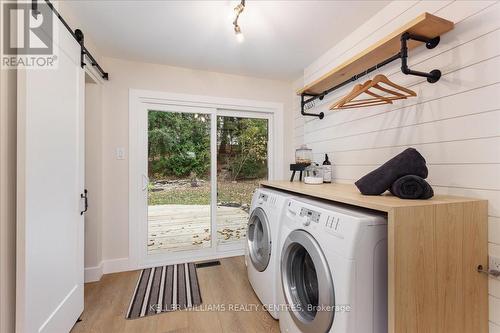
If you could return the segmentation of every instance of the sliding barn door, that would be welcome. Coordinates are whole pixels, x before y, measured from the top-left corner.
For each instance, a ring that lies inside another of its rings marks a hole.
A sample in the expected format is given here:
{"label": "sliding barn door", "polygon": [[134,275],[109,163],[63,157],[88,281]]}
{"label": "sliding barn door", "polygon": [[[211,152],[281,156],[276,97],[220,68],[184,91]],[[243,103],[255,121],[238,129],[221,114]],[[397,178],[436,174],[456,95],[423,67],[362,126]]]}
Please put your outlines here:
{"label": "sliding barn door", "polygon": [[70,331],[83,310],[83,254],[84,220],[81,214],[83,207],[81,196],[84,184],[84,72],[80,66],[80,48],[78,44],[54,16],[54,24],[59,24],[57,42],[53,44],[58,54],[58,64],[56,69],[18,70],[18,212],[16,332],[64,333]]}

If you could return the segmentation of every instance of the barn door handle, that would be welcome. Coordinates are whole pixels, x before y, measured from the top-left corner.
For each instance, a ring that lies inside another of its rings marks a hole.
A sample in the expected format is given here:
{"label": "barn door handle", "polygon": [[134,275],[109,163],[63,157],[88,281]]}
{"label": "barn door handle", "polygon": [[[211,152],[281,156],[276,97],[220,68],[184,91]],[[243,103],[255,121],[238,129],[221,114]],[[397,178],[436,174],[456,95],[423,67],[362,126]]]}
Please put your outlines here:
{"label": "barn door handle", "polygon": [[84,209],[85,210],[81,211],[80,215],[82,215],[87,212],[88,208],[88,191],[89,190],[85,189],[83,194],[81,194],[81,198],[84,199]]}

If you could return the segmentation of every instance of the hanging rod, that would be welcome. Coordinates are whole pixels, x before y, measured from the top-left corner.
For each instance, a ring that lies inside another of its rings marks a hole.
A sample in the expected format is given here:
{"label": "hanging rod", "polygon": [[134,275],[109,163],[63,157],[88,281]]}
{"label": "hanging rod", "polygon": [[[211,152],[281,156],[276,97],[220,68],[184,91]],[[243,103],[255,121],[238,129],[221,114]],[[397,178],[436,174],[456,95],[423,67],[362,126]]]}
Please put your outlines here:
{"label": "hanging rod", "polygon": [[[365,71],[355,75],[343,82],[318,94],[314,94],[305,92],[301,93],[301,114],[304,116],[310,116],[317,117],[320,119],[324,119],[324,111],[317,114],[304,112],[314,107],[317,102],[323,100],[326,95],[353,82],[366,75],[396,60],[401,59],[401,71],[406,75],[411,75],[425,77],[429,83],[435,83],[441,78],[441,71],[436,69],[428,73],[411,70],[408,66],[408,48],[407,44],[408,40],[416,40],[424,43],[428,49],[433,49],[440,43],[440,37],[430,38],[405,32],[400,37],[401,45],[400,52],[393,56],[365,70]],[[310,97],[307,100],[306,97]]]}
{"label": "hanging rod", "polygon": [[[58,18],[65,27],[79,44],[81,48],[81,66],[82,68],[86,65],[84,61],[85,55],[91,61],[91,65],[97,69],[101,76],[105,80],[109,80],[109,74],[100,66],[92,55],[84,45],[84,34],[80,29],[76,29],[74,32],[71,28],[49,0],[45,0],[46,3],[51,10]],[[32,0],[32,14],[35,20],[40,13],[38,7],[38,0]]]}

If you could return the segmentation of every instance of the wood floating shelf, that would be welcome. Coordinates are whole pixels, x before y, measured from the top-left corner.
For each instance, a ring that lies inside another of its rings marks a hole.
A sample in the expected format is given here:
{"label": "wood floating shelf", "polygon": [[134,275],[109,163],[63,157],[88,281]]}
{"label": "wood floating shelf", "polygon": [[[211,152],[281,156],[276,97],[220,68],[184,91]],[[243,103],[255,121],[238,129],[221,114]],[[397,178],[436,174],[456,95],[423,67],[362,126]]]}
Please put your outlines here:
{"label": "wood floating shelf", "polygon": [[[404,74],[426,77],[430,83],[437,82],[442,74],[439,70],[434,70],[428,73],[414,71],[408,68],[407,61],[408,51],[417,47],[425,43],[427,48],[431,49],[438,45],[441,36],[454,28],[454,23],[440,17],[428,13],[424,13],[365,50],[334,68],[318,79],[298,91],[297,94],[302,97],[301,106],[301,113],[304,115],[317,116],[321,119],[324,115],[305,113],[303,109],[308,109],[314,106],[314,102],[323,99],[325,95],[350,83],[355,81],[359,78],[395,60],[402,59],[402,70]],[[305,97],[311,97],[306,100]]]}

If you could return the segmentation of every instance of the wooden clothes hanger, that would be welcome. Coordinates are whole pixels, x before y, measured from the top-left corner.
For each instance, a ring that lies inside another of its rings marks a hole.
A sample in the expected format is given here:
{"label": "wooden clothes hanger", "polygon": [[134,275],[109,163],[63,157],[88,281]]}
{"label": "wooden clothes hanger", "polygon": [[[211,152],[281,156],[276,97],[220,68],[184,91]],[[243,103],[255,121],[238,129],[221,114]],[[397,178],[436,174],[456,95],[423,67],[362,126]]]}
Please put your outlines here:
{"label": "wooden clothes hanger", "polygon": [[[332,105],[329,109],[341,109],[352,108],[361,105],[369,105],[392,104],[390,98],[383,97],[368,90],[372,84],[372,80],[368,80],[363,84],[357,84],[349,94]],[[362,93],[366,93],[374,98],[370,98],[359,100],[353,100],[358,96],[362,94]]]}
{"label": "wooden clothes hanger", "polygon": [[[362,84],[358,84],[353,88],[351,92],[335,103],[330,106],[330,110],[337,109],[342,109],[351,108],[359,106],[370,106],[384,104],[392,104],[392,102],[389,98],[383,97],[368,90],[378,83],[373,83],[373,80],[369,80]],[[373,97],[369,98],[355,100],[355,98],[363,94],[363,92]]]}
{"label": "wooden clothes hanger", "polygon": [[[389,80],[386,76],[382,74],[377,74],[372,81],[374,83],[374,87],[385,92],[393,94],[397,96],[408,98],[409,97],[414,97],[418,95],[412,90],[397,84]],[[379,83],[383,83],[405,93],[406,93],[406,95],[400,93],[396,91],[390,90],[379,85]]]}
{"label": "wooden clothes hanger", "polygon": [[[372,106],[386,104],[392,104],[393,100],[405,99],[409,97],[413,97],[417,95],[414,91],[399,85],[391,81],[384,75],[378,74],[371,80],[366,81],[364,84],[358,84],[353,88],[351,92],[330,106],[330,110]],[[371,98],[367,98],[355,100],[355,98],[364,93],[373,97]],[[383,96],[373,92],[369,89],[377,89],[389,95],[385,95]],[[382,83],[398,90],[389,89],[380,85]]]}
{"label": "wooden clothes hanger", "polygon": [[338,106],[342,106],[343,104],[349,100],[352,100],[357,94],[359,92],[363,89],[365,85],[371,82],[371,79],[363,84],[356,84],[351,91],[351,92],[346,95],[342,98],[340,99],[330,106],[330,110],[333,109]]}

